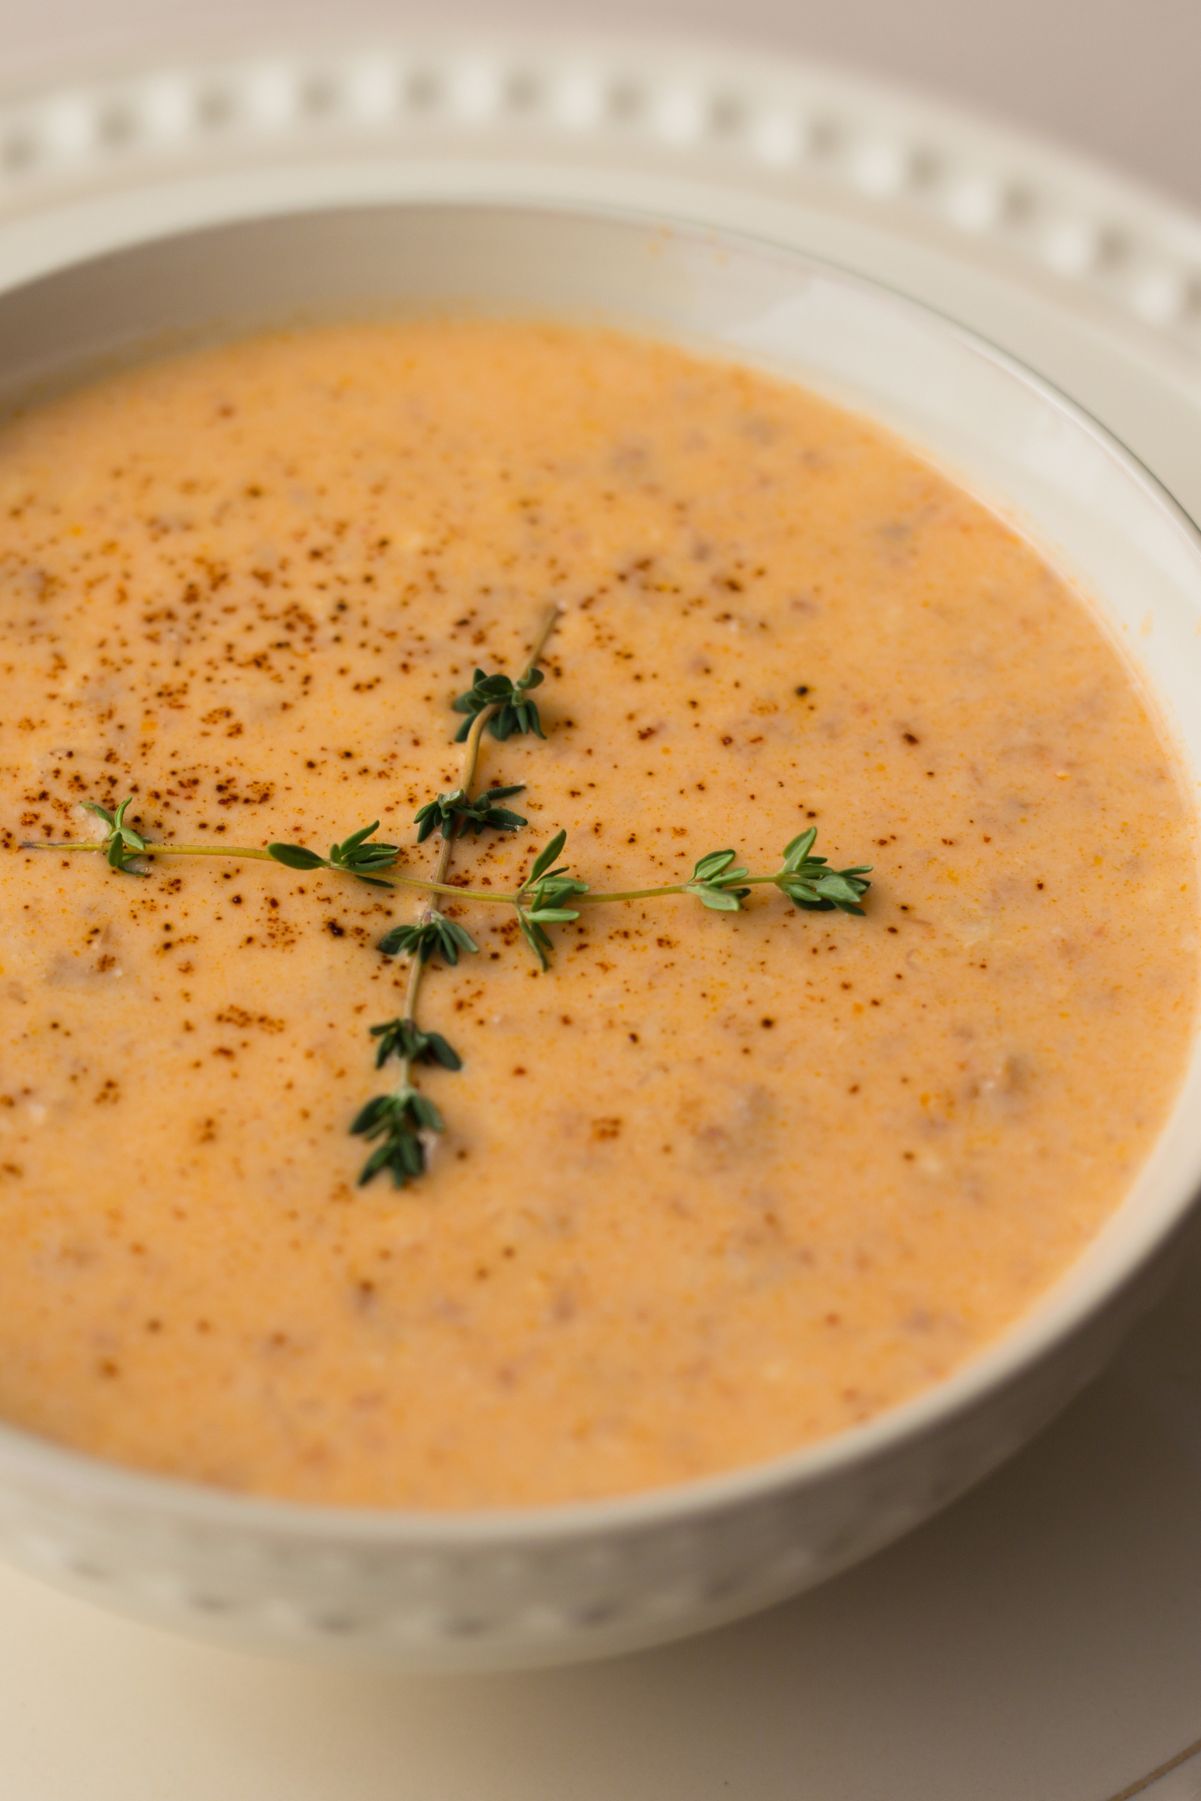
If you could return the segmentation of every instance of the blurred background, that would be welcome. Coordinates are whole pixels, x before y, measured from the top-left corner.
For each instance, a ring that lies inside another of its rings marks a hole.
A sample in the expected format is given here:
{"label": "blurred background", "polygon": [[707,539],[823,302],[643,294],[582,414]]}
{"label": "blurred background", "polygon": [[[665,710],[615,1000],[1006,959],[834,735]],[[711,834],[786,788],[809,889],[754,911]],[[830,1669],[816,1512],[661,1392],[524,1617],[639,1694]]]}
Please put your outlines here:
{"label": "blurred background", "polygon": [[806,55],[925,89],[934,95],[1022,124],[1201,204],[1201,0],[840,0],[820,6],[813,0],[440,0],[436,8],[421,0],[300,0],[0,0],[0,82],[7,86],[75,69],[189,49],[294,42],[296,35],[335,37],[482,31],[523,24],[567,31],[666,33],[680,31]]}

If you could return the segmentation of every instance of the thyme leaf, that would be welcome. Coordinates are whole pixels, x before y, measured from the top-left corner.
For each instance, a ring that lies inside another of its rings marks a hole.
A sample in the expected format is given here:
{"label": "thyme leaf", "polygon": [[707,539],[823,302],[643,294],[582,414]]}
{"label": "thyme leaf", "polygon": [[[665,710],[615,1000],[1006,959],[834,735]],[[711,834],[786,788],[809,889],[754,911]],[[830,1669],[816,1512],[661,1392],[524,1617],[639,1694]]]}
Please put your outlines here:
{"label": "thyme leaf", "polygon": [[861,902],[870,885],[871,866],[854,866],[839,870],[830,869],[826,858],[810,854],[817,835],[815,827],[811,827],[785,846],[783,867],[776,877],[777,886],[801,909],[811,911],[839,910],[860,916],[865,912]]}
{"label": "thyme leaf", "polygon": [[378,942],[378,948],[386,957],[404,953],[426,964],[435,954],[452,967],[458,964],[460,953],[477,953],[480,947],[465,927],[434,909],[427,909],[419,920],[394,926]]}
{"label": "thyme leaf", "polygon": [[440,1066],[453,1072],[462,1068],[462,1059],[440,1033],[422,1030],[410,1017],[398,1018],[370,1027],[370,1035],[376,1039],[376,1067],[381,1068],[393,1057],[405,1064],[421,1062]]}
{"label": "thyme leaf", "polygon": [[732,848],[709,853],[699,859],[694,867],[691,879],[684,886],[684,891],[696,895],[705,907],[715,911],[736,912],[741,910],[743,901],[752,892],[748,886],[739,886],[749,874],[744,866],[735,866],[736,853]]}
{"label": "thyme leaf", "polygon": [[271,842],[266,847],[270,858],[298,871],[325,868],[347,872],[369,885],[387,887],[393,885],[382,880],[374,872],[391,867],[399,857],[399,847],[374,838],[381,822],[376,820],[331,846],[328,858],[297,844]]}
{"label": "thyme leaf", "polygon": [[523,937],[544,971],[548,969],[552,942],[545,928],[549,925],[571,922],[579,918],[579,909],[567,903],[575,897],[589,892],[589,884],[568,874],[566,865],[554,866],[566,843],[566,830],[560,830],[536,857],[515,902],[519,925]]}
{"label": "thyme leaf", "polygon": [[487,828],[509,833],[519,830],[528,823],[524,816],[497,804],[523,791],[524,784],[490,787],[471,800],[462,787],[440,795],[422,806],[414,817],[418,828],[418,843],[423,842],[437,829],[446,841],[468,833],[477,836]]}
{"label": "thyme leaf", "polygon": [[444,1132],[444,1121],[437,1107],[427,1096],[407,1082],[393,1092],[375,1095],[363,1106],[350,1125],[350,1132],[371,1141],[380,1140],[361,1168],[357,1182],[363,1187],[384,1170],[391,1174],[395,1186],[399,1188],[423,1174],[428,1166],[428,1134]]}
{"label": "thyme leaf", "polygon": [[102,845],[108,865],[117,872],[137,876],[144,876],[146,872],[132,867],[129,856],[146,852],[146,840],[135,830],[125,823],[125,815],[132,802],[132,796],[127,796],[111,812],[98,803],[87,801],[82,803],[84,809],[102,820],[109,829]]}
{"label": "thyme leaf", "polygon": [[514,681],[502,673],[488,673],[477,667],[471,688],[452,702],[453,710],[467,716],[456,734],[456,743],[467,739],[473,721],[479,713],[492,709],[487,726],[495,740],[503,742],[515,734],[531,733],[540,738],[545,738],[537,703],[528,697],[531,691],[545,680],[542,670],[532,664]]}

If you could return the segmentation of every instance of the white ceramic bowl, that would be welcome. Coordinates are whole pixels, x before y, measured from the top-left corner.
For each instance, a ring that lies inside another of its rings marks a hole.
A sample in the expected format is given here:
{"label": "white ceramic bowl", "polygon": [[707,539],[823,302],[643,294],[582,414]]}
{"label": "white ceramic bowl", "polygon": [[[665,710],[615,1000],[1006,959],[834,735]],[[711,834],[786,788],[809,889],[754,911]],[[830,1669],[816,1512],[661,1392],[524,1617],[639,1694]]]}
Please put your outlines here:
{"label": "white ceramic bowl", "polygon": [[[109,1606],[247,1646],[424,1668],[535,1664],[592,1656],[683,1635],[778,1600],[867,1555],[953,1498],[1025,1441],[1095,1372],[1157,1288],[1201,1184],[1201,1046],[1196,1047],[1180,1099],[1132,1193],[1079,1261],[1018,1326],[948,1381],[834,1440],[752,1469],[624,1501],[462,1515],[351,1511],[258,1501],[119,1469],[0,1427],[0,1545],[16,1562]],[[890,424],[1022,527],[1093,597],[1167,716],[1193,780],[1201,773],[1201,539],[1168,495],[1096,422],[990,346],[904,297],[790,251],[628,216],[451,204],[400,205],[283,215],[120,248],[0,295],[4,404],[150,347],[297,316],[430,306],[549,313],[622,323],[792,375]]]}

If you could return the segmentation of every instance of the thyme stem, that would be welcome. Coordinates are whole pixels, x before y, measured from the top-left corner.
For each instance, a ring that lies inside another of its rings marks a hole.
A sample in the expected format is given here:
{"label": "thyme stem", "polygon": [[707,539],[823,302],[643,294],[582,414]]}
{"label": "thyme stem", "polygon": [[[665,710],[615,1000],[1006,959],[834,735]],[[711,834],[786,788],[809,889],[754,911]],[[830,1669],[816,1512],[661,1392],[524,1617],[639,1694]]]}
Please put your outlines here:
{"label": "thyme stem", "polygon": [[[211,844],[179,844],[156,842],[146,842],[143,849],[136,852],[137,856],[181,857],[192,856],[213,856],[239,859],[274,860],[267,848]],[[22,850],[65,852],[106,852],[106,843],[102,840],[82,841],[25,841],[18,846]]]}
{"label": "thyme stem", "polygon": [[[689,883],[677,883],[622,891],[599,891],[589,890],[578,895],[575,904],[627,902],[693,892]],[[777,883],[779,872],[755,876],[746,876],[739,878],[743,886]]]}
{"label": "thyme stem", "polygon": [[[516,906],[529,891],[524,888],[514,891],[470,888],[446,881],[454,840],[442,840],[432,878],[399,874],[376,878],[375,886],[404,887],[429,894],[488,904]],[[148,841],[139,856],[175,857],[198,856],[274,861],[267,849],[217,844],[189,845]],[[675,883],[621,891],[588,890],[577,895],[574,904],[581,905],[639,901],[692,892],[688,883]],[[104,841],[57,842],[32,841],[19,844],[23,851],[104,853]],[[741,878],[744,886],[778,883],[778,872]],[[430,910],[427,904],[421,915],[427,918]],[[487,721],[483,712],[477,719]]]}

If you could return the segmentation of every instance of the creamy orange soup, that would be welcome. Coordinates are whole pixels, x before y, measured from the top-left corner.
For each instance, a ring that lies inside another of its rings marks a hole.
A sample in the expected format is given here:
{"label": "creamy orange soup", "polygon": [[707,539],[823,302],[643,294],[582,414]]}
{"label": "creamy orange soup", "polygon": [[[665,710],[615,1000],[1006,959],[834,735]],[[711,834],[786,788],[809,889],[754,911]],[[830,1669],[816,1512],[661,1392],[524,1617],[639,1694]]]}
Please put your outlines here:
{"label": "creamy orange soup", "polygon": [[[1190,812],[1163,739],[1117,653],[1061,579],[1011,528],[875,427],[787,384],[614,334],[536,325],[424,321],[296,330],[137,368],[29,412],[0,433],[0,825],[0,1415],[100,1456],[229,1488],[327,1502],[456,1508],[625,1493],[765,1459],[859,1422],[944,1376],[1026,1310],[1119,1202],[1169,1105],[1193,1022],[1197,919]],[[438,841],[415,845],[414,810],[459,779],[451,703],[479,666],[518,673],[548,602],[562,606],[538,697],[548,738],[485,739],[477,783],[525,783],[526,831],[457,842],[451,879],[504,890],[561,825],[574,872],[606,889],[685,880],[698,855],[730,844],[757,873],[810,823],[834,863],[875,865],[864,918],[800,911],[769,887],[727,917],[686,896],[601,908],[556,929],[552,971],[540,974],[503,907],[451,902],[481,950],[426,974],[420,1015],[462,1053],[463,1071],[420,1070],[447,1124],[418,1183],[355,1185],[366,1147],[347,1124],[390,1076],[374,1073],[368,1027],[400,1013],[408,965],[374,946],[420,899],[262,862],[147,862],[140,880],[85,854],[22,854],[17,843],[103,833],[79,802],[133,800],[128,819],[150,838],[321,847],[378,817],[412,873],[432,869]]]}

